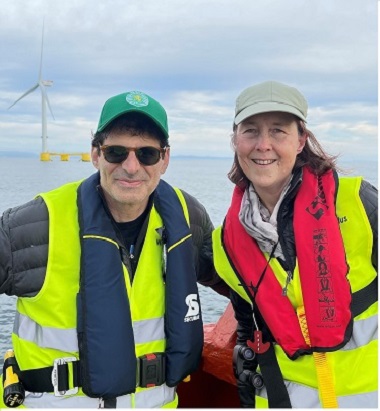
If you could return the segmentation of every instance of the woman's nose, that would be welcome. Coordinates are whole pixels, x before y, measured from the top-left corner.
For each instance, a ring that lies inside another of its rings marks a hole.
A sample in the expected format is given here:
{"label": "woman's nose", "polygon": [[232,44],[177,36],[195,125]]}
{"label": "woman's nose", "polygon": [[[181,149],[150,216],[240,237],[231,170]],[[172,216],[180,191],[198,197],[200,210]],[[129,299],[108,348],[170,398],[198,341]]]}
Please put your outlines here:
{"label": "woman's nose", "polygon": [[271,149],[271,142],[270,135],[268,131],[264,131],[259,134],[256,144],[256,149],[260,151],[266,151]]}

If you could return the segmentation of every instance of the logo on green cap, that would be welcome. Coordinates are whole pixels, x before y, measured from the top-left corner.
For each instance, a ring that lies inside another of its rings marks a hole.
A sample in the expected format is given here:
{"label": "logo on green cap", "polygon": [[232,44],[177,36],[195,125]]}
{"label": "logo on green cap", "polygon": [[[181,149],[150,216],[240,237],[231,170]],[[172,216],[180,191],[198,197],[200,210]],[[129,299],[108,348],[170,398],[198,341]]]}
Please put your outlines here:
{"label": "logo on green cap", "polygon": [[134,91],[126,94],[126,99],[128,103],[136,107],[143,107],[148,105],[149,101],[148,96],[147,96],[143,93],[138,91]]}

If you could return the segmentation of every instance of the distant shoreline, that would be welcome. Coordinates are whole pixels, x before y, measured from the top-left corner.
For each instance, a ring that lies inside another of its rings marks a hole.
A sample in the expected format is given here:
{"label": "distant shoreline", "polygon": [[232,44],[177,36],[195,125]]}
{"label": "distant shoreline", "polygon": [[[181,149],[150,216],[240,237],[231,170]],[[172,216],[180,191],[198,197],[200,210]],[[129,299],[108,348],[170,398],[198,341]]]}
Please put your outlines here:
{"label": "distant shoreline", "polygon": [[[23,152],[14,152],[0,151],[0,157],[11,158],[34,158],[38,159],[40,154],[39,153]],[[227,159],[232,160],[234,155],[228,156],[215,156],[189,155],[171,154],[171,159],[193,159],[191,158],[198,159]],[[349,161],[359,162],[364,161],[372,163],[379,161],[377,157],[372,158],[364,157],[363,158],[359,157],[354,157],[352,158],[345,158],[341,161],[345,163]],[[338,161],[339,163],[339,158]]]}
{"label": "distant shoreline", "polygon": [[[0,151],[0,158],[34,158],[38,159],[40,154],[39,153],[23,152],[16,152]],[[233,156],[209,156],[187,155],[178,155],[172,154],[170,159],[193,159],[191,158],[198,159],[227,159],[232,160]]]}

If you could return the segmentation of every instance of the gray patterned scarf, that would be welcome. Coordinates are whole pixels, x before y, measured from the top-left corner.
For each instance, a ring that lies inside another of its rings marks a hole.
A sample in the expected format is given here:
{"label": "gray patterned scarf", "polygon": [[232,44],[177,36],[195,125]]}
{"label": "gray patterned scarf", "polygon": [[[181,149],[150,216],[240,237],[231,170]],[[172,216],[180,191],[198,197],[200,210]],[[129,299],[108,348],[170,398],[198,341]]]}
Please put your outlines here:
{"label": "gray patterned scarf", "polygon": [[271,253],[275,244],[278,244],[274,252],[274,256],[284,259],[280,243],[278,243],[277,221],[277,216],[280,205],[290,186],[290,181],[283,190],[278,201],[275,206],[271,215],[266,207],[261,202],[252,184],[249,185],[245,191],[243,196],[239,215],[239,219],[248,234],[256,240],[262,252]]}

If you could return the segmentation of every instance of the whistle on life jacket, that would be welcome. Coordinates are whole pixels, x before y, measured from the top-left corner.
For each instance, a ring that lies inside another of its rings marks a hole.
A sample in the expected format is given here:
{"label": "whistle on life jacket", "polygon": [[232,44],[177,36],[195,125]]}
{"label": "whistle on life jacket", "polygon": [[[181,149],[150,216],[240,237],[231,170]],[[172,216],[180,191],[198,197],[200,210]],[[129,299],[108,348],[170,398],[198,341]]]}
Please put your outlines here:
{"label": "whistle on life jacket", "polygon": [[25,391],[19,379],[17,372],[19,371],[17,362],[14,353],[12,349],[6,351],[4,359],[3,372],[3,400],[4,404],[8,407],[13,408],[20,406],[24,401],[25,397]]}

